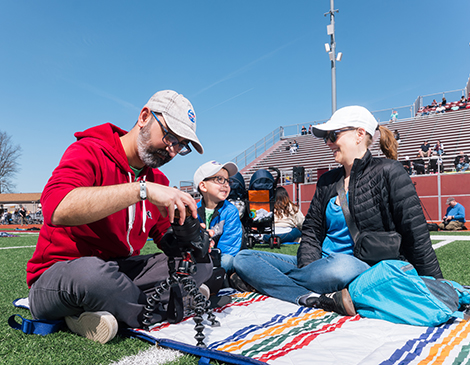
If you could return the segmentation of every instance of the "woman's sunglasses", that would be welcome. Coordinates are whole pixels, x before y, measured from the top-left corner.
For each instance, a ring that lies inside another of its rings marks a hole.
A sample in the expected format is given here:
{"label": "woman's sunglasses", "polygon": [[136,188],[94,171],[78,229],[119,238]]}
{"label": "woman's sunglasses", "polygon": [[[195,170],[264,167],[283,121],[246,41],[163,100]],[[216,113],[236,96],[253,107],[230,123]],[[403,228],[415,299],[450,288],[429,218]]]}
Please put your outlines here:
{"label": "woman's sunglasses", "polygon": [[327,143],[329,139],[332,143],[336,142],[337,139],[339,134],[342,132],[354,130],[358,129],[355,127],[349,127],[349,128],[337,130],[328,131],[323,139],[325,143]]}

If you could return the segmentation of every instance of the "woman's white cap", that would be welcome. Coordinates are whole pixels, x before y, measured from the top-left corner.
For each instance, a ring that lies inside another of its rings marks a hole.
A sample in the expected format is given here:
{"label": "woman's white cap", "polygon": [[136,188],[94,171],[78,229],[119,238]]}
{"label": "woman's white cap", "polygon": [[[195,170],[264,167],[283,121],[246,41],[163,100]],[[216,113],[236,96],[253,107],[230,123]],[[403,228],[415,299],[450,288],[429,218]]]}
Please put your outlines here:
{"label": "woman's white cap", "polygon": [[348,106],[337,110],[327,122],[323,124],[313,126],[313,132],[316,137],[321,138],[325,137],[328,131],[336,130],[348,127],[365,128],[363,129],[373,137],[378,126],[378,123],[374,116],[364,107],[354,105],[356,106]]}

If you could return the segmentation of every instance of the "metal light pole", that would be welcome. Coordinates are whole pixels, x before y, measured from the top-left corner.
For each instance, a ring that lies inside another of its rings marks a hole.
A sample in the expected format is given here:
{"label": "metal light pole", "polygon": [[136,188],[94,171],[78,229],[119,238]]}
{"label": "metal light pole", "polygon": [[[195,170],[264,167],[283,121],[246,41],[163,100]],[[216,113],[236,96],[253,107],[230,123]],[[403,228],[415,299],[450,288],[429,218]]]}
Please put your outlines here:
{"label": "metal light pole", "polygon": [[330,0],[330,11],[324,14],[325,16],[330,15],[330,23],[327,27],[327,33],[330,37],[330,44],[325,44],[325,49],[329,56],[331,63],[331,79],[332,85],[331,89],[332,93],[332,114],[337,110],[336,93],[336,61],[340,61],[342,56],[341,52],[336,56],[335,31],[334,27],[334,23],[335,13],[339,11],[334,9],[334,0]]}

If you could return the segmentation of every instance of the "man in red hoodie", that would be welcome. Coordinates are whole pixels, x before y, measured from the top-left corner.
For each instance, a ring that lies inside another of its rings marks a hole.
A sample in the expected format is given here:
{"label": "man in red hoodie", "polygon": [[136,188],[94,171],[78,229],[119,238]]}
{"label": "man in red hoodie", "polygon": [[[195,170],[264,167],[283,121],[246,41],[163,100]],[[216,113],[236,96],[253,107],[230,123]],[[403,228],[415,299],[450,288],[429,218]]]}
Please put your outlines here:
{"label": "man in red hoodie", "polygon": [[[67,149],[44,189],[41,199],[44,221],[35,251],[27,266],[27,283],[30,288],[29,299],[31,311],[34,318],[54,320],[64,318],[72,331],[104,344],[114,337],[118,328],[118,322],[131,327],[141,327],[147,294],[155,285],[168,277],[167,257],[163,254],[139,256],[149,236],[158,244],[174,219],[176,207],[181,213],[179,223],[184,223],[186,205],[193,217],[197,219],[197,205],[190,195],[168,186],[170,182],[158,168],[173,159],[177,154],[184,155],[192,151],[189,142],[201,155],[204,150],[196,135],[196,116],[190,101],[170,89],[154,94],[141,111],[134,127],[128,132],[108,123],[75,134],[77,141]],[[212,263],[197,263],[197,272],[193,277],[198,286],[211,276]],[[159,307],[153,314],[152,322],[162,321],[166,312]]]}

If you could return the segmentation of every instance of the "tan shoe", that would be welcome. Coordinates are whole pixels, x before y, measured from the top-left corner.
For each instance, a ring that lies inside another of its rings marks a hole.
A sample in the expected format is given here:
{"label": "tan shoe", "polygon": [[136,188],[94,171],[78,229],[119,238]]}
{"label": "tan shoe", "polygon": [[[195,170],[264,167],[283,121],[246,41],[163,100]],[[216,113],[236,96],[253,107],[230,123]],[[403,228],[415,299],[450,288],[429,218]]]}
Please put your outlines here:
{"label": "tan shoe", "polygon": [[116,336],[118,329],[118,323],[115,317],[107,311],[99,311],[97,312],[85,312],[78,316],[71,316],[65,317],[65,321],[68,327],[71,331],[89,339],[103,344],[108,342]]}

